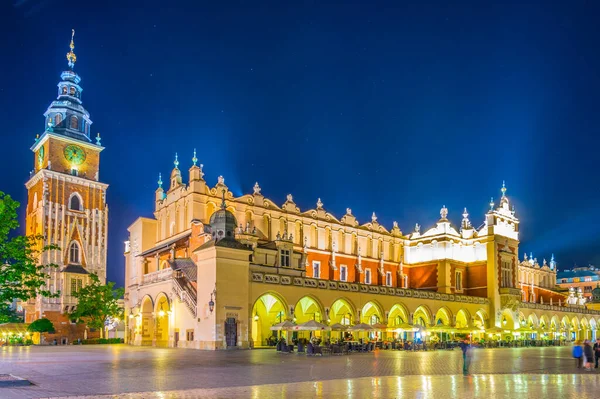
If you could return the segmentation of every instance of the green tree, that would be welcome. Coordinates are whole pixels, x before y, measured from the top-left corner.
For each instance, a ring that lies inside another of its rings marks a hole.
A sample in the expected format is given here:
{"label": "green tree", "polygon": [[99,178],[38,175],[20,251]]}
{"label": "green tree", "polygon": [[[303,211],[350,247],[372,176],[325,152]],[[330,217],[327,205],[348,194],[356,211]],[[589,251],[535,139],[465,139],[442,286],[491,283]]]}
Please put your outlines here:
{"label": "green tree", "polygon": [[105,321],[109,318],[118,318],[122,319],[123,314],[123,310],[118,303],[118,299],[123,296],[124,288],[114,288],[115,282],[109,282],[105,285],[102,284],[96,274],[90,274],[90,283],[72,295],[77,299],[77,305],[74,311],[70,313],[70,317],[80,323],[87,323],[88,326],[95,329],[103,330]]}
{"label": "green tree", "polygon": [[[58,246],[50,245],[44,245],[44,237],[40,235],[21,236],[14,233],[19,226],[17,216],[18,202],[13,200],[10,196],[0,191],[0,304],[10,304],[15,298],[24,302],[39,295],[47,297],[57,297],[59,293],[53,293],[45,287],[45,282],[49,277],[49,271],[58,266],[54,263],[39,264],[40,254],[50,250],[58,250]],[[0,314],[10,318],[10,312],[7,313],[8,307],[0,306]]]}
{"label": "green tree", "polygon": [[15,310],[10,307],[10,304],[6,303],[0,303],[0,324],[5,323],[19,323],[23,321],[21,317],[17,314]]}
{"label": "green tree", "polygon": [[41,333],[54,333],[55,331],[53,324],[50,320],[46,318],[42,318],[34,321],[28,326],[28,331],[31,332],[36,333],[34,332]]}
{"label": "green tree", "polygon": [[32,322],[28,327],[27,331],[34,333],[40,333],[40,343],[44,343],[43,333],[54,333],[55,331],[53,324],[49,319],[45,318],[41,318]]}

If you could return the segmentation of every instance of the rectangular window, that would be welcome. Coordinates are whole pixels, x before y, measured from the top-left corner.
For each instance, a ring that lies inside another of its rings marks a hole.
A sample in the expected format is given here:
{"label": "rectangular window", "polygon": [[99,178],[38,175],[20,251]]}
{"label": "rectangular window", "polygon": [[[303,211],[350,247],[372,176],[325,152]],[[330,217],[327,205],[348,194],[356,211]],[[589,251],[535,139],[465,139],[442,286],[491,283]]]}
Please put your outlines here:
{"label": "rectangular window", "polygon": [[365,278],[364,280],[365,284],[371,284],[371,271],[370,269],[366,269],[365,272]]}
{"label": "rectangular window", "polygon": [[281,250],[280,253],[280,266],[285,267],[289,267],[290,265],[290,250]]}
{"label": "rectangular window", "polygon": [[75,294],[77,291],[77,280],[75,278],[71,278],[71,295]]}
{"label": "rectangular window", "polygon": [[320,262],[318,261],[313,261],[313,278],[320,278]]}
{"label": "rectangular window", "polygon": [[340,270],[340,281],[347,281],[347,266],[345,265],[341,265]]}
{"label": "rectangular window", "polygon": [[74,168],[71,169],[71,174],[74,176],[78,176],[78,169]]}
{"label": "rectangular window", "polygon": [[503,261],[501,265],[501,287],[508,288],[512,288],[513,284],[512,283],[512,270],[511,263],[508,261]]}
{"label": "rectangular window", "polygon": [[77,291],[79,292],[82,288],[82,279],[77,279]]}
{"label": "rectangular window", "polygon": [[194,339],[194,330],[186,330],[186,341],[193,341]]}
{"label": "rectangular window", "polygon": [[462,271],[456,271],[455,274],[455,287],[456,291],[461,292],[463,291],[462,276]]}
{"label": "rectangular window", "polygon": [[390,272],[386,272],[386,285],[389,287],[393,286],[392,285],[392,273]]}
{"label": "rectangular window", "polygon": [[403,288],[409,288],[408,283],[408,276],[406,275],[403,276],[404,283]]}

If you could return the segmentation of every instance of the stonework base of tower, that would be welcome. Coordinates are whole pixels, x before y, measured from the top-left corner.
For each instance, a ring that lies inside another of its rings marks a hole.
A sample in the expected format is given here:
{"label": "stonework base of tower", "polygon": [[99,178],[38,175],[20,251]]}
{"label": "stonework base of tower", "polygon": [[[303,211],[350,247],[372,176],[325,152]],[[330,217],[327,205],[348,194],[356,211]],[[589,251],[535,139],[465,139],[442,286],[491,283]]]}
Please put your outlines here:
{"label": "stonework base of tower", "polygon": [[100,338],[100,331],[91,331],[85,323],[72,323],[68,317],[68,315],[55,311],[45,311],[43,316],[52,322],[55,329],[55,334],[44,333],[44,341],[39,344],[52,344],[56,340],[59,345],[71,344],[77,340],[91,339]]}

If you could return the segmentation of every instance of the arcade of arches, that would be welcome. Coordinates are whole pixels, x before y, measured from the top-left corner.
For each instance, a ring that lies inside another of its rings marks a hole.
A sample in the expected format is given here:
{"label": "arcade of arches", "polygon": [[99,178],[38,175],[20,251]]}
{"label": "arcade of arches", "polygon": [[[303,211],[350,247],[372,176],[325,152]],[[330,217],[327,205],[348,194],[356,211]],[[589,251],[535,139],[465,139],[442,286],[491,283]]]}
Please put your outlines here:
{"label": "arcade of arches", "polygon": [[346,297],[339,297],[329,301],[322,301],[314,295],[304,295],[298,298],[287,297],[279,292],[268,291],[259,295],[252,305],[251,336],[254,346],[263,346],[283,334],[278,331],[272,331],[271,327],[286,320],[299,324],[312,320],[328,325],[339,324],[348,326],[359,323],[388,327],[364,336],[365,338],[384,339],[405,339],[426,338],[433,334],[441,334],[440,337],[449,338],[450,334],[459,333],[477,338],[513,339],[524,338],[558,340],[595,339],[597,325],[600,321],[593,317],[576,317],[549,315],[524,309],[515,312],[505,309],[501,312],[502,320],[502,327],[490,326],[486,306],[461,303],[437,301],[427,301],[411,299],[397,300],[388,307],[378,301],[370,298],[362,302]]}

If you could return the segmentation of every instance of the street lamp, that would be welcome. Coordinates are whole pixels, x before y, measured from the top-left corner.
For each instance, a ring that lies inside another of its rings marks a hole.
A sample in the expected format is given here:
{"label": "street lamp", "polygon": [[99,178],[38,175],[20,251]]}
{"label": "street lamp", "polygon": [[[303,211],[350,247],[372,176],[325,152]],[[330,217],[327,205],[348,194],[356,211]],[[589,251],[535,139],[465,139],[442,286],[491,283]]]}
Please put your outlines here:
{"label": "street lamp", "polygon": [[216,298],[216,285],[215,287],[211,293],[210,294],[211,298],[208,304],[209,306],[210,313],[212,314],[214,310],[215,304],[214,298],[215,300]]}

